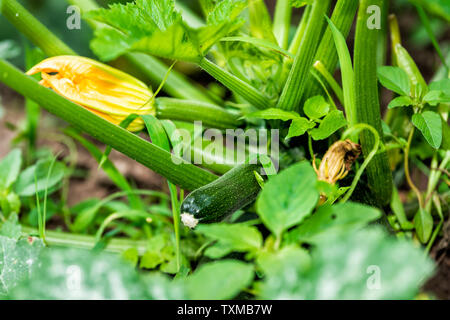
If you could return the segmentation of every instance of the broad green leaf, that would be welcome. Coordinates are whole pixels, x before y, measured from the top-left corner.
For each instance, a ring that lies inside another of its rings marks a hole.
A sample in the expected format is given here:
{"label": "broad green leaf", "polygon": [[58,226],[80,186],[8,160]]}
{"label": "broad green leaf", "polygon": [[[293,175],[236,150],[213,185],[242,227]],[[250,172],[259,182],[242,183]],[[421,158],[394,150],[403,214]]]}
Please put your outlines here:
{"label": "broad green leaf", "polygon": [[19,197],[15,192],[9,191],[10,192],[5,191],[1,192],[0,190],[0,207],[3,212],[4,215],[7,215],[11,213],[19,213],[20,211],[21,205],[21,201]]}
{"label": "broad green leaf", "polygon": [[11,213],[7,220],[6,220],[1,224],[0,231],[0,235],[3,236],[7,237],[11,239],[17,240],[20,238],[22,229],[20,224],[18,220],[18,216],[17,213],[13,212],[14,213]]}
{"label": "broad green leaf", "polygon": [[18,178],[22,162],[22,154],[20,149],[13,149],[10,153],[1,160],[0,165],[0,190],[5,190],[9,188]]}
{"label": "broad green leaf", "polygon": [[318,128],[313,129],[310,131],[311,135],[314,140],[322,140],[327,138],[338,130],[347,125],[347,122],[342,112],[338,110],[333,110],[323,119]]}
{"label": "broad green leaf", "polygon": [[411,92],[410,81],[405,71],[398,67],[387,66],[379,67],[377,72],[380,83],[386,88],[397,93],[398,94],[404,96],[410,96]]}
{"label": "broad green leaf", "polygon": [[204,252],[204,256],[205,256],[211,259],[219,259],[224,257],[233,252],[233,248],[229,244],[222,242],[217,242],[207,248]]}
{"label": "broad green leaf", "polygon": [[431,105],[431,106],[435,106],[441,103],[450,103],[450,95],[448,95],[444,92],[439,90],[431,90],[433,91],[429,91],[423,98],[423,101]]}
{"label": "broad green leaf", "polygon": [[291,111],[286,111],[281,109],[275,108],[269,108],[267,109],[250,113],[245,116],[247,118],[258,118],[268,120],[278,120],[287,121],[295,119],[300,118],[299,114],[295,112]]}
{"label": "broad green leaf", "polygon": [[398,107],[401,107],[410,106],[414,104],[414,101],[408,96],[401,96],[394,99],[389,103],[388,108],[390,109]]}
{"label": "broad green leaf", "polygon": [[280,250],[272,252],[273,251],[261,251],[256,260],[257,265],[261,268],[265,275],[275,275],[283,271],[284,266],[288,263],[295,265],[297,269],[301,270],[305,270],[309,268],[311,264],[311,258],[306,250],[295,245],[292,245],[284,247]]}
{"label": "broad green leaf", "polygon": [[278,175],[271,177],[265,185],[257,200],[257,211],[266,227],[277,236],[280,236],[283,231],[303,221],[309,215],[310,215],[318,200],[319,194],[316,188],[316,175],[312,167],[309,162],[303,161],[292,166],[280,172]]}
{"label": "broad green leaf", "polygon": [[[64,165],[60,162],[55,162],[52,168],[51,167],[52,160],[51,159],[47,160],[40,160],[34,165],[24,170],[19,176],[15,184],[15,191],[18,195],[23,196],[32,196],[38,193],[43,192],[46,188],[49,189],[55,186],[62,181],[65,173],[65,169]],[[51,169],[50,176],[49,174],[50,168]]]}
{"label": "broad green leaf", "polygon": [[315,127],[315,123],[310,121],[304,117],[300,117],[300,118],[292,120],[291,125],[290,125],[288,134],[285,139],[288,139],[294,137],[303,135],[306,131]]}
{"label": "broad green leaf", "polygon": [[450,96],[450,79],[446,78],[448,79],[444,79],[437,81],[431,82],[429,85],[429,89],[432,91],[443,91],[446,96]]}
{"label": "broad green leaf", "polygon": [[100,300],[161,299],[180,299],[185,298],[183,292],[172,283],[160,276],[141,277],[131,265],[123,261],[119,256],[103,253],[96,253],[88,251],[75,249],[56,249],[52,248],[45,250],[39,260],[39,265],[32,269],[30,278],[17,286],[7,297],[11,299],[56,299],[60,300],[67,299]]}
{"label": "broad green leaf", "polygon": [[420,114],[414,114],[412,118],[412,122],[422,133],[427,142],[434,148],[437,149],[441,146],[442,140],[442,124],[441,119],[438,113],[430,111],[426,111]]}
{"label": "broad green leaf", "polygon": [[446,150],[450,150],[450,126],[449,126],[447,121],[444,120],[442,116],[440,116],[441,118],[442,127],[443,131],[442,136],[442,149]]}
{"label": "broad green leaf", "polygon": [[224,246],[227,246],[234,251],[242,252],[249,251],[256,251],[262,246],[262,236],[256,227],[249,226],[242,224],[227,224],[221,223],[219,224],[205,224],[197,226],[196,231],[214,240],[216,240]]}
{"label": "broad green leaf", "polygon": [[225,0],[218,3],[207,16],[207,25],[196,28],[189,27],[183,20],[181,13],[175,10],[174,0],[137,0],[126,4],[111,4],[108,9],[100,9],[88,12],[84,17],[104,23],[106,26],[96,29],[95,38],[91,43],[91,49],[103,60],[111,60],[128,51],[142,51],[157,56],[169,59],[199,62],[213,45],[232,30],[237,24],[237,17],[247,4],[245,0]]}
{"label": "broad green leaf", "polygon": [[418,237],[423,244],[427,243],[430,238],[433,228],[433,219],[431,215],[427,210],[420,208],[417,212],[414,218],[414,224],[416,231],[416,233]]}
{"label": "broad green leaf", "polygon": [[0,236],[0,296],[7,295],[19,283],[27,278],[34,267],[37,264],[39,255],[43,245],[42,241],[36,238],[28,237],[28,238],[17,241],[4,236]]}
{"label": "broad green leaf", "polygon": [[432,274],[434,268],[431,259],[424,255],[424,252],[408,240],[399,240],[386,234],[381,228],[369,228],[362,230],[348,233],[329,240],[321,244],[312,250],[312,266],[306,270],[299,269],[293,261],[285,261],[283,268],[275,274],[266,277],[261,288],[261,299],[294,299],[303,300],[328,299],[332,300],[339,299],[369,299],[373,300],[378,299],[394,300],[399,299],[414,299],[425,280]]}
{"label": "broad green leaf", "polygon": [[186,282],[189,299],[198,300],[215,300],[232,299],[243,289],[250,285],[253,279],[253,266],[236,260],[223,260],[206,264],[201,266],[189,277],[188,277]]}
{"label": "broad green leaf", "polygon": [[317,119],[321,118],[326,115],[327,115],[330,109],[330,105],[325,101],[324,97],[320,96],[316,96],[311,98],[306,101],[303,109],[306,115],[307,116],[311,119]]}
{"label": "broad green leaf", "polygon": [[299,227],[292,231],[292,236],[300,242],[319,243],[337,236],[344,236],[349,233],[366,226],[371,222],[375,221],[381,217],[381,213],[378,209],[356,203],[346,202],[348,203],[339,204],[332,206],[326,205],[322,206],[310,217],[302,223]]}

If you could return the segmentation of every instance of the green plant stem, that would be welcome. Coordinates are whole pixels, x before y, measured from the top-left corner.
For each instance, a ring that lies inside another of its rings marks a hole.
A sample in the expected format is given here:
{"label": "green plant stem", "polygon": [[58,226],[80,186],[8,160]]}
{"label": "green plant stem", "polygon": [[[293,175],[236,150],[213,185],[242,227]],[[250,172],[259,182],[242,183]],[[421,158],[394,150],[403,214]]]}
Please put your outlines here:
{"label": "green plant stem", "polygon": [[211,61],[206,58],[204,58],[199,62],[199,66],[204,70],[229,89],[243,98],[258,109],[264,109],[268,108],[272,106],[270,100],[254,87],[238,78],[232,74],[223,69]]}
{"label": "green plant stem", "polygon": [[413,136],[415,131],[415,127],[413,126],[410,132],[404,152],[404,167],[405,175],[407,182],[410,187],[414,192],[415,193],[419,203],[419,207],[424,209],[423,205],[423,203],[422,196],[420,190],[416,187],[411,178],[409,170],[409,153],[412,141]]}
{"label": "green plant stem", "polygon": [[273,32],[277,40],[280,47],[286,50],[288,43],[288,38],[289,34],[292,11],[290,0],[277,0],[275,9],[273,27]]}
{"label": "green plant stem", "polygon": [[446,70],[447,74],[450,71],[445,58],[442,52],[438,42],[435,36],[431,26],[430,21],[426,13],[420,4],[416,3],[415,6],[423,26],[424,26],[435,50],[441,60],[442,64]]}
{"label": "green plant stem", "polygon": [[[93,249],[96,243],[95,237],[93,236],[47,230],[46,237],[46,241],[49,246],[62,247],[70,247],[89,250]],[[103,251],[115,253],[121,253],[130,248],[137,248],[139,255],[143,255],[147,249],[147,241],[141,240],[135,240],[112,238],[107,243]],[[26,235],[38,235],[38,230],[27,226],[22,226],[22,232]]]}
{"label": "green plant stem", "polygon": [[290,72],[276,108],[280,108],[284,110],[298,110],[304,91],[307,82],[309,78],[309,72],[313,64],[316,50],[320,41],[320,35],[317,31],[322,29],[325,20],[324,17],[330,5],[330,0],[315,0],[312,6],[311,14],[306,27],[304,37],[301,43],[298,51],[296,55]]}
{"label": "green plant stem", "polygon": [[[440,179],[442,175],[442,170],[446,169],[448,165],[450,162],[450,151],[446,151],[445,155],[441,163],[438,167],[432,164],[431,171],[429,177],[427,189],[425,197],[426,201],[426,206],[427,206],[431,203],[429,200],[437,186]],[[432,163],[437,162],[437,154],[434,155]]]}
{"label": "green plant stem", "polygon": [[302,40],[304,37],[305,31],[311,12],[312,7],[311,5],[307,5],[305,9],[299,24],[297,28],[296,33],[290,45],[288,50],[291,54],[295,55],[297,52]]}
{"label": "green plant stem", "polygon": [[0,13],[9,20],[15,27],[19,31],[29,39],[37,46],[41,48],[48,56],[63,55],[75,55],[76,53],[51,32],[51,31],[42,24],[27,11],[24,7],[15,0],[4,0],[0,2]]}
{"label": "green plant stem", "polygon": [[[331,20],[336,27],[342,34],[344,38],[347,38],[354,20],[358,6],[358,0],[338,0],[332,13]],[[333,74],[338,64],[338,55],[334,43],[332,31],[328,28],[327,28],[321,41],[319,47],[315,56],[314,61],[321,61],[330,74]],[[304,100],[322,93],[320,84],[315,81],[308,81],[305,89]]]}
{"label": "green plant stem", "polygon": [[188,122],[201,121],[204,126],[212,128],[222,129],[235,128],[241,125],[242,121],[238,120],[241,115],[238,113],[232,113],[221,107],[212,104],[191,100],[184,100],[164,97],[162,98],[157,98],[155,103],[156,109],[156,116],[160,119],[166,119],[184,121]]}
{"label": "green plant stem", "polygon": [[353,180],[350,188],[340,202],[346,202],[350,198],[358,183],[361,176],[366,168],[375,156],[380,146],[380,137],[377,131],[372,126],[365,124],[360,123],[348,129],[343,135],[343,139],[354,134],[354,131],[358,131],[360,132],[364,130],[368,131],[372,134],[374,138],[374,142],[373,147],[369,154],[365,158],[365,160],[361,166],[358,170]]}
{"label": "green plant stem", "polygon": [[[385,0],[361,0],[358,16],[355,41],[354,62],[355,78],[356,106],[356,118],[359,123],[365,123],[376,129],[382,141],[382,129],[379,98],[379,93],[377,75],[377,61],[378,33],[378,29],[368,29],[367,22],[369,18],[368,7],[373,5],[382,7]],[[393,180],[386,151],[377,154],[367,166],[368,183],[375,195],[377,202],[381,205],[388,204],[391,198]],[[367,158],[373,149],[375,143],[374,136],[367,132],[362,132],[360,138],[363,154]]]}
{"label": "green plant stem", "polygon": [[180,203],[178,200],[178,194],[176,186],[169,182],[168,181],[170,191],[172,208],[173,222],[174,225],[175,241],[176,260],[177,264],[177,273],[180,269],[181,265],[181,258],[180,235]]}
{"label": "green plant stem", "polygon": [[[4,83],[22,95],[35,101],[51,113],[72,124],[77,128],[84,131],[93,137],[132,158],[165,177],[169,180],[187,190],[193,190],[215,180],[216,176],[191,164],[152,144],[126,130],[107,121],[76,104],[66,99],[49,89],[42,86],[34,79],[25,75],[19,70],[4,60],[0,60],[0,81]],[[174,163],[175,160],[179,164]]]}
{"label": "green plant stem", "polygon": [[324,77],[328,84],[332,89],[341,104],[344,105],[344,94],[342,88],[327,69],[322,62],[318,60],[314,64],[314,69],[316,70]]}

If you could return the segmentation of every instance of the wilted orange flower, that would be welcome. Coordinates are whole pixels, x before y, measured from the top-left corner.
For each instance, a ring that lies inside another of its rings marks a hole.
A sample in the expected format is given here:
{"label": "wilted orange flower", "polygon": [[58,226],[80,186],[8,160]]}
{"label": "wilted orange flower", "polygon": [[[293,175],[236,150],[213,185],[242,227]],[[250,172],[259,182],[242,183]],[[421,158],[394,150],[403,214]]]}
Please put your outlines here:
{"label": "wilted orange flower", "polygon": [[339,180],[344,178],[350,170],[353,163],[361,153],[361,146],[348,139],[344,141],[338,141],[331,146],[323,157],[318,170],[314,161],[313,164],[314,168],[318,176],[318,180],[327,182],[330,184],[335,184]]}
{"label": "wilted orange flower", "polygon": [[[27,74],[32,75],[40,72],[42,78],[40,84],[52,89],[61,95],[113,123],[118,125],[132,113],[140,115],[149,114],[155,115],[153,93],[143,82],[117,69],[88,58],[77,56],[58,56],[44,60],[29,70]],[[139,117],[130,124],[127,129],[134,132],[143,129],[144,125],[143,120]]]}

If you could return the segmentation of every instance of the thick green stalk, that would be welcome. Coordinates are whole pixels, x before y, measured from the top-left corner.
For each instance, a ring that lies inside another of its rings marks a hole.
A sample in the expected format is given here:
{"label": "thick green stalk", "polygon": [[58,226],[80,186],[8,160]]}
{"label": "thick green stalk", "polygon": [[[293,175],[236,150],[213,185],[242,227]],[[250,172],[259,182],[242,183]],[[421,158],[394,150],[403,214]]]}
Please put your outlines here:
{"label": "thick green stalk", "polygon": [[[354,20],[358,6],[358,0],[338,0],[332,14],[331,20],[344,37],[347,38]],[[319,61],[323,64],[330,74],[333,74],[338,64],[338,55],[334,43],[332,32],[328,27],[321,41],[314,60]],[[304,99],[305,100],[316,95],[322,94],[323,90],[321,86],[317,81],[313,81],[312,78],[307,82],[305,90]]]}
{"label": "thick green stalk", "polygon": [[187,163],[179,158],[120,127],[108,122],[76,104],[64,98],[51,90],[39,85],[35,79],[25,75],[19,70],[4,60],[0,60],[0,81],[4,83],[22,95],[35,101],[48,111],[87,133],[93,137],[132,158],[165,177],[172,182],[187,190],[193,190],[216,179],[216,176],[191,164]]}
{"label": "thick green stalk", "polygon": [[[383,0],[361,0],[360,5],[357,22],[354,58],[356,102],[356,118],[359,123],[365,123],[375,128],[382,138],[382,132],[377,75],[377,61],[378,29],[369,29],[367,23],[370,15],[367,11],[367,8],[372,5],[383,7]],[[390,169],[386,152],[382,152],[377,154],[369,164],[366,171],[369,185],[374,193],[379,204],[384,205],[388,204],[391,198],[392,186],[392,175]],[[375,141],[373,135],[367,132],[362,132],[360,136],[363,153],[366,158],[369,155],[373,148]]]}
{"label": "thick green stalk", "polygon": [[314,58],[321,37],[317,32],[317,30],[322,30],[322,27],[325,21],[324,15],[326,14],[330,4],[330,0],[315,0],[312,6],[311,14],[305,32],[304,38],[296,55],[292,67],[278,103],[276,107],[286,110],[294,110],[298,109],[304,92],[305,87],[309,77],[309,72],[312,66],[313,66]]}
{"label": "thick green stalk", "polygon": [[218,81],[233,92],[239,95],[252,105],[259,109],[265,109],[271,107],[272,105],[271,101],[258,90],[249,84],[243,81],[227,71],[223,69],[217,65],[206,58],[204,58],[199,62],[199,66],[212,76]]}
{"label": "thick green stalk", "polygon": [[0,2],[0,13],[8,19],[15,27],[19,31],[29,39],[37,46],[41,48],[48,56],[63,55],[75,55],[76,53],[64,43],[34,17],[20,4],[14,0],[4,0]]}
{"label": "thick green stalk", "polygon": [[[185,76],[175,70],[171,70],[162,90],[172,96],[181,99],[188,99],[202,101],[211,103],[213,101],[202,88],[188,81]],[[128,53],[123,56],[125,62],[138,69],[142,74],[150,80],[151,84],[155,87],[159,86],[168,70],[168,66],[156,58],[143,53]],[[82,13],[100,8],[94,0],[66,0],[71,4],[79,7]],[[103,27],[103,24],[92,20],[87,20],[87,21],[93,30]]]}
{"label": "thick green stalk", "polygon": [[188,122],[201,121],[204,126],[212,128],[223,129],[232,129],[237,127],[243,122],[238,120],[241,115],[236,113],[234,114],[221,107],[212,104],[190,100],[184,100],[164,97],[156,99],[156,114],[159,119],[166,119],[184,121]]}
{"label": "thick green stalk", "polygon": [[288,44],[288,40],[290,28],[290,23],[292,14],[292,10],[290,0],[277,0],[276,5],[274,16],[273,31],[274,35],[277,40],[280,47],[286,49]]}
{"label": "thick green stalk", "polygon": [[[46,230],[46,243],[51,246],[60,247],[69,247],[90,250],[94,248],[96,241],[94,236],[54,231]],[[137,248],[139,255],[143,255],[148,247],[148,242],[144,240],[134,240],[113,238],[108,241],[104,250],[105,252],[120,253],[130,248]],[[37,235],[39,230],[30,227],[22,226],[22,232],[26,235]]]}
{"label": "thick green stalk", "polygon": [[288,51],[294,55],[296,54],[300,46],[302,40],[303,40],[306,28],[311,12],[312,7],[311,5],[307,5],[302,16],[293,39],[291,43],[290,44]]}

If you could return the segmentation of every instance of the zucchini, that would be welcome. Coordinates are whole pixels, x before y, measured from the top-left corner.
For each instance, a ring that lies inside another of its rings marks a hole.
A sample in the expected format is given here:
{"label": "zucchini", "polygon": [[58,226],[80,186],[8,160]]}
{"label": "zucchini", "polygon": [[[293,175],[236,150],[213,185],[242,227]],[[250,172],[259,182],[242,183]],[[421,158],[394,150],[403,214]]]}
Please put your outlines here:
{"label": "zucchini", "polygon": [[[370,30],[367,26],[367,20],[369,19],[368,8],[373,5],[377,6],[381,8],[386,0],[361,0],[357,21],[354,50],[355,87],[356,97],[356,118],[358,123],[365,123],[370,125],[378,131],[381,141],[383,136],[380,108],[378,83],[377,80],[377,58],[379,34],[377,29]],[[366,171],[368,179],[368,183],[378,203],[382,206],[388,204],[391,198],[393,179],[388,160],[386,151],[382,151],[377,154],[367,166]],[[374,137],[369,131],[362,131],[360,140],[364,156],[368,156],[374,145]]]}
{"label": "zucchini", "polygon": [[200,222],[215,222],[219,221],[228,215],[236,211],[253,202],[261,189],[253,172],[261,169],[261,164],[243,164],[232,169],[216,180],[206,185],[195,190],[186,197],[181,206],[181,219],[184,225],[193,228]]}

